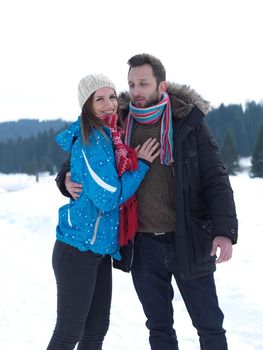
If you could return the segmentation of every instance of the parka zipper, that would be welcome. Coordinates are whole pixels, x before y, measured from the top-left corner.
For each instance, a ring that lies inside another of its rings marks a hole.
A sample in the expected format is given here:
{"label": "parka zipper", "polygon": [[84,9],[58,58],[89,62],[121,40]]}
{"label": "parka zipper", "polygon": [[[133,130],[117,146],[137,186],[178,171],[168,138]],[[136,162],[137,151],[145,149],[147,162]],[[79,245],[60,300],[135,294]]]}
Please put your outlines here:
{"label": "parka zipper", "polygon": [[96,239],[99,225],[101,218],[101,212],[100,210],[95,224],[93,236],[91,240],[90,244],[93,245]]}

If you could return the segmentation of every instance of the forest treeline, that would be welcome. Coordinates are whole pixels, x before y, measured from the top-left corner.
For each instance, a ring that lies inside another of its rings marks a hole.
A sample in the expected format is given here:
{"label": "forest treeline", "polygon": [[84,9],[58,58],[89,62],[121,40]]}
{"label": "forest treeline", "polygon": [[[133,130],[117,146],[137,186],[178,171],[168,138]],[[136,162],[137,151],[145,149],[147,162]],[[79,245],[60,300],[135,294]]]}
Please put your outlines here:
{"label": "forest treeline", "polygon": [[53,129],[54,131],[62,129],[66,124],[65,120],[59,119],[51,120],[47,120],[41,121],[37,119],[20,119],[17,121],[9,121],[0,123],[0,141],[8,141],[9,139],[16,140],[19,138],[24,139],[29,138],[43,132],[48,130]]}
{"label": "forest treeline", "polygon": [[244,108],[240,105],[227,105],[222,104],[217,108],[213,110],[207,115],[206,120],[213,133],[215,138],[222,148],[227,134],[230,133],[238,153],[242,157],[247,157],[253,154],[254,149],[261,125],[263,124],[263,104],[258,104],[253,101],[247,103]]}
{"label": "forest treeline", "polygon": [[[16,122],[10,122],[0,123],[0,172],[5,173],[22,173],[35,174],[39,172],[48,171],[52,174],[56,173],[60,165],[68,156],[56,143],[54,139],[55,135],[61,130],[66,128],[67,122],[60,119],[41,122],[37,120],[24,119]],[[250,172],[251,176],[259,177],[263,177],[263,105],[252,101],[247,103],[244,107],[235,104],[231,105],[226,105],[222,104],[218,107],[209,112],[205,119],[221,149],[223,158],[230,174],[235,174],[239,169],[238,161],[240,157],[252,156],[252,166]]]}
{"label": "forest treeline", "polygon": [[0,172],[5,173],[20,173],[35,174],[48,171],[52,174],[56,173],[58,168],[69,155],[61,149],[56,143],[54,138],[59,131],[51,129],[37,134],[28,138],[23,139],[20,137],[17,139],[10,139],[7,141],[0,141]]}

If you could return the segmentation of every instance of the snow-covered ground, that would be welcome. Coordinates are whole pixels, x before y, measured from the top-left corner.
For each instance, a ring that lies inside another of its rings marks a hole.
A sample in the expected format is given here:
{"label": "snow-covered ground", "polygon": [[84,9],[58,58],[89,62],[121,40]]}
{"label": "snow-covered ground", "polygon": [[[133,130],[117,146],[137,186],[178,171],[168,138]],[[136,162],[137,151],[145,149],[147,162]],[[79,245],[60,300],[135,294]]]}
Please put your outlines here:
{"label": "snow-covered ground", "polygon": [[[53,177],[43,176],[37,184],[35,178],[24,175],[0,175],[0,317],[0,350],[38,350],[45,349],[51,336],[55,322],[56,310],[56,289],[51,262],[51,256],[54,242],[58,207],[67,201],[57,190]],[[246,172],[230,178],[234,189],[239,221],[239,242],[234,248],[234,257],[227,263],[219,265],[215,275],[220,303],[225,315],[225,326],[230,350],[263,350],[263,310],[262,263],[263,231],[262,214],[263,192],[263,179],[250,179]],[[134,291],[130,275],[114,270],[114,285],[110,328],[105,341],[104,350],[144,350],[149,349],[145,318]],[[175,294],[174,302],[175,316],[175,325],[181,350],[199,350],[198,340],[175,284]]]}

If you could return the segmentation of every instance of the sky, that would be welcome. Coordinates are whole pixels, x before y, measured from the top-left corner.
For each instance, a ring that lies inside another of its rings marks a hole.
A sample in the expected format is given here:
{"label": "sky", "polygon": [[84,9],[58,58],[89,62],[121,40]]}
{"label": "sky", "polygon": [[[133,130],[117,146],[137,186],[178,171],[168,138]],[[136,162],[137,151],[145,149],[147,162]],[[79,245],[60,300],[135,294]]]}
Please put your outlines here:
{"label": "sky", "polygon": [[[56,284],[52,268],[51,259],[54,242],[58,208],[68,200],[58,193],[53,176],[47,177],[40,176],[39,183],[36,183],[34,177],[21,174],[11,175],[0,174],[0,273],[1,277],[0,302],[0,350],[27,350],[46,349],[55,325],[56,311]],[[229,350],[263,350],[263,317],[262,284],[259,276],[262,276],[262,262],[263,226],[262,219],[263,179],[255,178],[251,180],[245,172],[230,178],[234,191],[239,221],[239,237],[238,244],[234,246],[233,256],[231,260],[218,266],[215,276],[220,305],[225,315],[224,327],[227,331]],[[131,275],[117,270],[113,269],[113,295],[109,331],[106,337],[104,348],[108,350],[149,350],[148,333],[145,324],[145,317],[133,286]],[[200,349],[196,332],[192,325],[177,287],[173,280],[174,296],[173,300],[175,325],[179,341],[180,349],[195,350]]]}
{"label": "sky", "polygon": [[134,0],[130,1],[116,0],[102,0],[98,1],[82,0],[12,0],[6,1],[0,0],[0,121],[15,120],[26,118],[75,120],[80,112],[77,99],[77,85],[81,78],[90,73],[105,73],[115,82],[118,92],[127,89],[127,60],[133,55],[144,52],[153,54],[162,60],[167,72],[167,80],[191,86],[216,107],[220,104],[240,103],[244,105],[248,100],[263,101],[262,83],[263,79],[263,56],[262,43],[263,23],[262,19],[263,7],[263,0]]}

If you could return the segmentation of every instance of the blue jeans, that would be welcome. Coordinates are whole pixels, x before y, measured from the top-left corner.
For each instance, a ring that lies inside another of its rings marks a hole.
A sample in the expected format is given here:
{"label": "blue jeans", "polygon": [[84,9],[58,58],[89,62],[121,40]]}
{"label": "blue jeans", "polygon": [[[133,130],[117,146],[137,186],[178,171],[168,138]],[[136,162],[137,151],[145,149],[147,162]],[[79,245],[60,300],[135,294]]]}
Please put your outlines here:
{"label": "blue jeans", "polygon": [[110,256],[104,256],[90,252],[82,252],[72,246],[56,241],[54,248],[52,260],[55,275],[57,284],[57,320],[55,330],[48,346],[47,350],[72,350],[78,342],[77,350],[101,350],[103,341],[109,326],[109,321],[112,290],[112,277],[111,260]]}
{"label": "blue jeans", "polygon": [[225,335],[225,331],[222,326],[224,316],[219,307],[218,302],[213,274],[203,277],[190,280],[183,280],[175,271],[174,233],[170,233],[163,236],[155,236],[152,234],[139,233],[135,238],[134,259],[132,269],[132,275],[135,288],[144,310],[147,320],[146,325],[150,332],[150,339],[151,350],[179,350],[176,333],[173,327],[173,309],[172,302],[174,294],[171,281],[173,275],[192,321],[193,326],[196,328],[199,336],[201,350],[227,350],[227,344]]}

